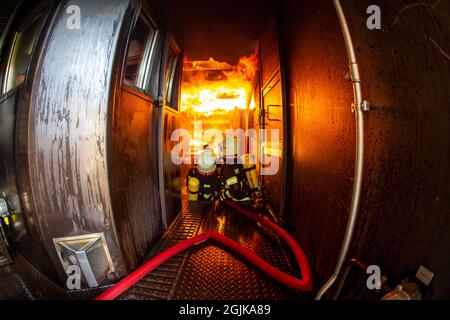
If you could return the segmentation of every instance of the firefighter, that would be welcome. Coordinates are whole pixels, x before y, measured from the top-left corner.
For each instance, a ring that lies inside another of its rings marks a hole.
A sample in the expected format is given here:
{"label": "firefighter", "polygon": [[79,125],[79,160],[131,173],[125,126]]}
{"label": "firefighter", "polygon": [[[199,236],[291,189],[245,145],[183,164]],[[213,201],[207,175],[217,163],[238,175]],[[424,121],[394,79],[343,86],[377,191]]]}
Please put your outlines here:
{"label": "firefighter", "polygon": [[197,165],[189,170],[186,180],[188,191],[188,199],[191,201],[203,200],[204,201],[213,201],[216,197],[217,193],[220,188],[220,184],[219,175],[216,168],[216,160],[214,156],[212,148],[206,148],[198,155]]}
{"label": "firefighter", "polygon": [[12,216],[10,212],[8,204],[5,198],[0,197],[0,237],[3,237],[4,241],[7,246],[10,246],[10,217],[13,217]]}
{"label": "firefighter", "polygon": [[239,145],[237,140],[232,137],[228,137],[223,140],[222,147],[222,153],[223,161],[221,167],[221,181],[222,185],[221,200],[228,199],[237,202],[249,202],[251,199],[251,193],[248,187],[244,166],[238,161]]}

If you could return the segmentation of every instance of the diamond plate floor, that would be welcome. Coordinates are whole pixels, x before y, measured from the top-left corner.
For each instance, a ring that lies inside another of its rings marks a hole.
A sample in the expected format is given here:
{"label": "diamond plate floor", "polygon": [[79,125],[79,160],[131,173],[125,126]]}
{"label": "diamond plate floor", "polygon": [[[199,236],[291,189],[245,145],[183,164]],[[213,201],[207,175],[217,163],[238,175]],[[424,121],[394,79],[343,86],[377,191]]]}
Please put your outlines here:
{"label": "diamond plate floor", "polygon": [[[157,299],[206,300],[261,300],[294,299],[298,297],[295,291],[280,284],[249,264],[242,258],[231,253],[226,249],[215,243],[208,242],[194,247],[172,258],[148,275],[120,297],[122,299]],[[181,241],[208,230],[216,230],[248,248],[265,260],[280,269],[298,277],[298,272],[292,267],[287,254],[279,240],[271,231],[263,229],[252,221],[230,209],[221,206],[217,207],[201,203],[190,203],[180,215],[163,238],[160,248],[156,251],[155,255]]]}
{"label": "diamond plate floor", "polygon": [[32,294],[27,286],[21,277],[16,270],[11,264],[6,266],[0,267],[0,300],[33,300],[34,298]]}

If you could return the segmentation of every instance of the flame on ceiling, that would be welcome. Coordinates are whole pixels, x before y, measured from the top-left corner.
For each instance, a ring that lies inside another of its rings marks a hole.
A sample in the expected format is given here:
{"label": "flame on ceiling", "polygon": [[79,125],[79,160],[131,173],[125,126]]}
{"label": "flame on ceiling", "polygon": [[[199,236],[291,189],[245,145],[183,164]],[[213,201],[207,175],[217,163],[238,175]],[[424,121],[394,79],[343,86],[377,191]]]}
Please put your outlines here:
{"label": "flame on ceiling", "polygon": [[183,66],[183,77],[181,93],[181,112],[200,115],[205,117],[209,117],[218,112],[224,113],[239,109],[244,110],[255,106],[252,102],[252,95],[257,72],[258,58],[257,54],[253,54],[249,56],[241,57],[237,65],[231,65],[225,62],[221,62],[217,61],[212,58],[206,61],[193,61],[185,60]]}

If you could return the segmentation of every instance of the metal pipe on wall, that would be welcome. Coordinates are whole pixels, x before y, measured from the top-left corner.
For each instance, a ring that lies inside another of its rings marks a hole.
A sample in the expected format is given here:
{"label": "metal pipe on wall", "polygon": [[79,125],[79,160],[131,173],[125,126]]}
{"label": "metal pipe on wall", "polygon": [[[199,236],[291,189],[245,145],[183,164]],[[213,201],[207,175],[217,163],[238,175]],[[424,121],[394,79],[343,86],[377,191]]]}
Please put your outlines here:
{"label": "metal pipe on wall", "polygon": [[337,263],[333,274],[321,288],[316,295],[315,299],[320,300],[326,292],[330,289],[337,279],[346,260],[353,235],[357,219],[360,201],[364,163],[364,123],[363,114],[366,104],[362,98],[361,83],[359,69],[351,36],[345,15],[339,0],[332,0],[335,7],[342,30],[348,54],[351,80],[353,84],[354,96],[354,107],[357,131],[356,134],[356,152],[355,173],[353,191],[352,195],[350,211],[345,234],[341,247]]}
{"label": "metal pipe on wall", "polygon": [[337,300],[340,295],[341,292],[343,287],[352,267],[355,266],[359,269],[365,273],[367,269],[367,265],[356,259],[352,258],[348,263],[348,265],[344,272],[343,276],[342,276],[337,288],[333,296],[333,300]]}
{"label": "metal pipe on wall", "polygon": [[[353,266],[357,268],[365,274],[368,267],[368,265],[355,258],[353,258],[348,261],[348,264],[338,284],[336,291],[335,291],[332,299],[337,301],[346,281]],[[381,279],[381,288],[374,292],[378,292],[381,290],[384,294],[388,294],[390,292],[394,289],[387,284],[387,280],[388,280],[387,276],[383,275]]]}

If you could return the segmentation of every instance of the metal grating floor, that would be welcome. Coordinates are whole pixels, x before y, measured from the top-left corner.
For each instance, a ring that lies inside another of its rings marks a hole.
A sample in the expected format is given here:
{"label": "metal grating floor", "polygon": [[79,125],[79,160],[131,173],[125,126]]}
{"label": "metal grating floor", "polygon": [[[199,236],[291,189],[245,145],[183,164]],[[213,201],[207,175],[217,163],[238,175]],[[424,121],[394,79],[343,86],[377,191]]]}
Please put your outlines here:
{"label": "metal grating floor", "polygon": [[0,267],[0,300],[34,300],[34,297],[30,290],[22,278],[12,264],[7,266]]}
{"label": "metal grating floor", "polygon": [[[190,250],[186,250],[169,260],[145,277],[129,290],[120,296],[119,299],[130,300],[146,300],[161,299],[166,300],[172,298],[182,269]],[[205,212],[209,213],[211,209],[210,205],[202,203],[192,203],[187,206],[177,218],[164,236],[160,246],[153,256],[155,256],[174,245],[180,242],[196,235],[202,223],[206,219]]]}
{"label": "metal grating floor", "polygon": [[[275,281],[249,264],[242,258],[231,253],[226,249],[215,243],[208,242],[193,247],[169,260],[140,281],[129,290],[120,296],[120,299],[131,300],[157,299],[198,300],[263,300],[294,299],[299,298],[296,292]],[[189,203],[165,235],[161,244],[155,255],[177,243],[207,230],[216,230],[248,248],[265,260],[280,269],[291,274],[298,276],[298,272],[292,267],[288,256],[278,238],[270,231],[264,230],[252,221],[230,209],[221,206],[217,207],[202,203]]]}

